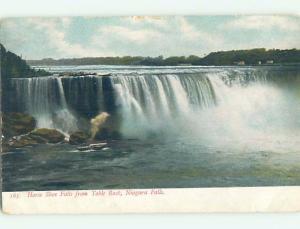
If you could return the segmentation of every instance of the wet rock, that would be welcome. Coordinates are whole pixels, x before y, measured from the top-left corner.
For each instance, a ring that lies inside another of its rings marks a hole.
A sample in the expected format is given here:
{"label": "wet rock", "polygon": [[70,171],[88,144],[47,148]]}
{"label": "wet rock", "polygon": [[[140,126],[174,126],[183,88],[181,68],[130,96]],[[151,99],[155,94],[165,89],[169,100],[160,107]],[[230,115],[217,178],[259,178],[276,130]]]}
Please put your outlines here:
{"label": "wet rock", "polygon": [[121,139],[121,133],[115,130],[113,130],[110,128],[102,127],[104,128],[100,128],[97,132],[94,138],[96,140],[103,140],[112,139],[117,140]]}
{"label": "wet rock", "polygon": [[[36,129],[32,131],[29,135],[29,136],[37,141],[42,141],[39,143],[58,143],[64,141],[65,137],[62,133],[55,129],[39,128],[41,129]],[[41,142],[44,141],[46,142]],[[40,140],[37,140],[38,139]]]}
{"label": "wet rock", "polygon": [[42,144],[49,142],[48,141],[48,140],[38,135],[36,135],[29,133],[31,134],[28,134],[29,137],[37,142],[37,143]]}
{"label": "wet rock", "polygon": [[91,134],[93,139],[98,140],[117,139],[121,139],[121,135],[119,131],[119,122],[115,115],[111,115],[105,112],[102,112],[97,116],[92,119],[91,120]]}
{"label": "wet rock", "polygon": [[65,137],[63,134],[58,131],[54,129],[50,129],[42,128],[40,129],[36,129],[33,131],[27,134],[13,137],[8,140],[3,141],[3,146],[5,146],[3,149],[4,152],[8,151],[12,149],[25,147],[29,146],[33,146],[38,144],[53,143],[58,143],[63,141]]}
{"label": "wet rock", "polygon": [[81,72],[66,72],[58,73],[59,76],[68,77],[73,76],[71,77],[80,76],[86,76],[97,75],[97,73],[93,72],[85,72],[79,71]]}
{"label": "wet rock", "polygon": [[107,144],[108,143],[98,143],[94,144],[90,144],[89,147],[94,150],[99,150],[104,148]]}
{"label": "wet rock", "polygon": [[34,129],[36,125],[36,120],[31,116],[27,114],[19,113],[4,113],[2,117],[3,121],[2,132],[3,130],[3,135],[7,138],[14,136],[22,135],[28,133]]}
{"label": "wet rock", "polygon": [[90,137],[90,135],[86,133],[81,131],[79,131],[72,133],[70,136],[69,143],[74,145],[79,144],[86,143]]}
{"label": "wet rock", "polygon": [[38,144],[38,141],[32,138],[28,135],[22,135],[24,136],[20,136],[16,138],[12,138],[9,142],[8,144],[9,148],[19,148],[28,146],[32,146]]}
{"label": "wet rock", "polygon": [[100,150],[106,147],[107,145],[107,143],[98,143],[94,144],[91,144],[87,146],[85,146],[77,147],[78,150],[81,151],[98,150]]}
{"label": "wet rock", "polygon": [[103,112],[101,113],[92,119],[91,118],[90,124],[91,122],[91,135],[94,140],[96,135],[101,129],[105,129],[104,126],[105,126],[110,115],[106,112]]}

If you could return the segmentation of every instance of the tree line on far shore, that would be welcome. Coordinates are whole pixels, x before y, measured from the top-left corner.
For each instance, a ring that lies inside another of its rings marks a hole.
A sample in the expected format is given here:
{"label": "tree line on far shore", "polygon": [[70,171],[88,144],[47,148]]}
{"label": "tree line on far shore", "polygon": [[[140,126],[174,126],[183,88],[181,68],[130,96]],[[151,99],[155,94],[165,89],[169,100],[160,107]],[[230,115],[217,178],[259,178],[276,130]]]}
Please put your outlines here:
{"label": "tree line on far shore", "polygon": [[238,64],[253,65],[266,64],[270,63],[277,64],[283,64],[300,63],[300,50],[296,49],[281,50],[279,49],[272,49],[268,50],[263,48],[257,48],[259,49],[223,51],[213,52],[204,57],[200,57],[195,55],[185,56],[173,56],[165,58],[163,56],[151,57],[134,56],[112,57],[94,57],[74,58],[56,59],[48,58],[40,60],[28,60],[27,62],[31,65],[133,65],[156,66],[166,66],[189,65],[234,65]]}

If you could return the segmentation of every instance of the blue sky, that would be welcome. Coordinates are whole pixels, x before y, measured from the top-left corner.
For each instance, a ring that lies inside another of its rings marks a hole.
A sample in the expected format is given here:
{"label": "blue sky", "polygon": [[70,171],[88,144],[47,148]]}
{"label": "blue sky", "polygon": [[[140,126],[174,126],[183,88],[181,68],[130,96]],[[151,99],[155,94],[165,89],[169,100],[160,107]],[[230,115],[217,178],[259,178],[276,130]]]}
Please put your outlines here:
{"label": "blue sky", "polygon": [[8,49],[28,59],[81,57],[138,55],[143,56],[157,56],[162,55],[166,57],[174,55],[197,55],[202,56],[212,51],[255,48],[263,47],[268,49],[273,48],[285,49],[294,48],[300,48],[300,16],[272,15],[249,15],[239,16],[191,16],[143,17],[139,16],[131,17],[77,17],[43,18],[10,18],[2,19],[0,25],[0,41]]}

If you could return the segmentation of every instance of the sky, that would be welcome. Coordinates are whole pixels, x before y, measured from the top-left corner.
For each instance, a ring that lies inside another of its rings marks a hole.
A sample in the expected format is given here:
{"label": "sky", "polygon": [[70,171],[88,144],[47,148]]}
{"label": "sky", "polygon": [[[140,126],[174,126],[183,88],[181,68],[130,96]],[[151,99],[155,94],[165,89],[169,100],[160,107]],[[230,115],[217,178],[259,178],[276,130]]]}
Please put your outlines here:
{"label": "sky", "polygon": [[202,56],[214,51],[257,48],[278,49],[300,48],[300,16],[278,15],[239,15],[235,16],[168,16],[164,17],[150,16],[116,17],[87,17],[11,18],[0,19],[0,42],[9,50],[27,59],[57,58],[71,58],[105,56],[156,56],[163,55],[164,57],[197,55]]}

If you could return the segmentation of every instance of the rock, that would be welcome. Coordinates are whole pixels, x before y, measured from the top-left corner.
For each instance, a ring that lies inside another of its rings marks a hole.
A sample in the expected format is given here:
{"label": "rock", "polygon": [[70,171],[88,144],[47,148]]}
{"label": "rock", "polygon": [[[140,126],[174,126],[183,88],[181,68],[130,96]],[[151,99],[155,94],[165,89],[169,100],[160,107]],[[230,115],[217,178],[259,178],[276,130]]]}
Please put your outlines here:
{"label": "rock", "polygon": [[98,76],[111,76],[113,74],[109,73],[97,73]]}
{"label": "rock", "polygon": [[91,134],[92,138],[95,138],[96,134],[102,129],[106,129],[103,127],[106,125],[107,121],[110,116],[107,112],[103,112],[101,113],[92,119],[91,118],[90,124],[91,122]]}
{"label": "rock", "polygon": [[32,139],[34,139],[40,143],[58,143],[64,141],[65,137],[62,133],[55,129],[39,128],[41,129],[36,129],[32,131],[29,135]]}
{"label": "rock", "polygon": [[108,143],[99,143],[95,144],[90,144],[89,147],[94,150],[99,150],[104,148],[107,144]]}
{"label": "rock", "polygon": [[81,144],[87,142],[87,141],[90,137],[87,133],[80,131],[79,131],[72,133],[70,136],[69,143],[72,144],[76,145],[77,144]]}
{"label": "rock", "polygon": [[10,148],[19,148],[27,146],[30,146],[38,144],[38,141],[32,138],[28,135],[22,135],[24,136],[19,136],[21,137],[11,139],[8,144]]}
{"label": "rock", "polygon": [[43,137],[39,136],[40,135],[35,135],[30,133],[29,136],[30,138],[34,140],[38,143],[41,144],[48,143],[48,140]]}
{"label": "rock", "polygon": [[2,132],[3,130],[3,135],[7,138],[9,138],[13,136],[16,136],[28,133],[34,129],[36,125],[36,120],[31,116],[27,114],[19,113],[4,113],[2,117],[3,123]]}
{"label": "rock", "polygon": [[113,130],[109,128],[103,127],[105,128],[100,128],[96,134],[94,138],[96,140],[101,140],[112,139],[117,140],[121,139],[121,135],[118,131],[114,130]]}
{"label": "rock", "polygon": [[76,148],[80,151],[86,151],[90,150],[89,146],[83,146],[82,147],[78,147]]}
{"label": "rock", "polygon": [[65,138],[65,136],[60,132],[54,129],[50,129],[43,128],[39,129],[36,129],[29,133],[24,135],[19,136],[15,136],[8,140],[2,140],[2,146],[5,146],[1,149],[5,152],[9,151],[11,149],[20,148],[28,146],[31,146],[39,144],[52,143],[57,143],[62,142]]}
{"label": "rock", "polygon": [[61,72],[56,74],[58,74],[58,76],[66,77],[66,76],[68,77],[73,76],[71,77],[78,76],[84,76],[97,75],[97,73],[93,72]]}
{"label": "rock", "polygon": [[95,144],[91,144],[87,146],[84,146],[78,147],[76,148],[80,151],[85,151],[96,150],[100,150],[106,147],[107,145],[107,143],[97,143]]}
{"label": "rock", "polygon": [[58,131],[54,129],[50,129],[42,128],[40,129],[36,129],[29,133],[25,135],[17,136],[11,138],[6,145],[7,147],[4,149],[7,151],[10,149],[20,148],[28,146],[31,146],[39,144],[52,143],[58,143],[63,141],[65,137],[63,134]]}
{"label": "rock", "polygon": [[93,139],[98,140],[117,139],[121,139],[121,135],[119,131],[119,122],[117,117],[109,114],[105,112],[102,112],[91,120],[91,134]]}
{"label": "rock", "polygon": [[109,138],[109,132],[108,128],[103,128],[103,127],[99,129],[96,133],[94,137],[95,140],[104,140]]}

